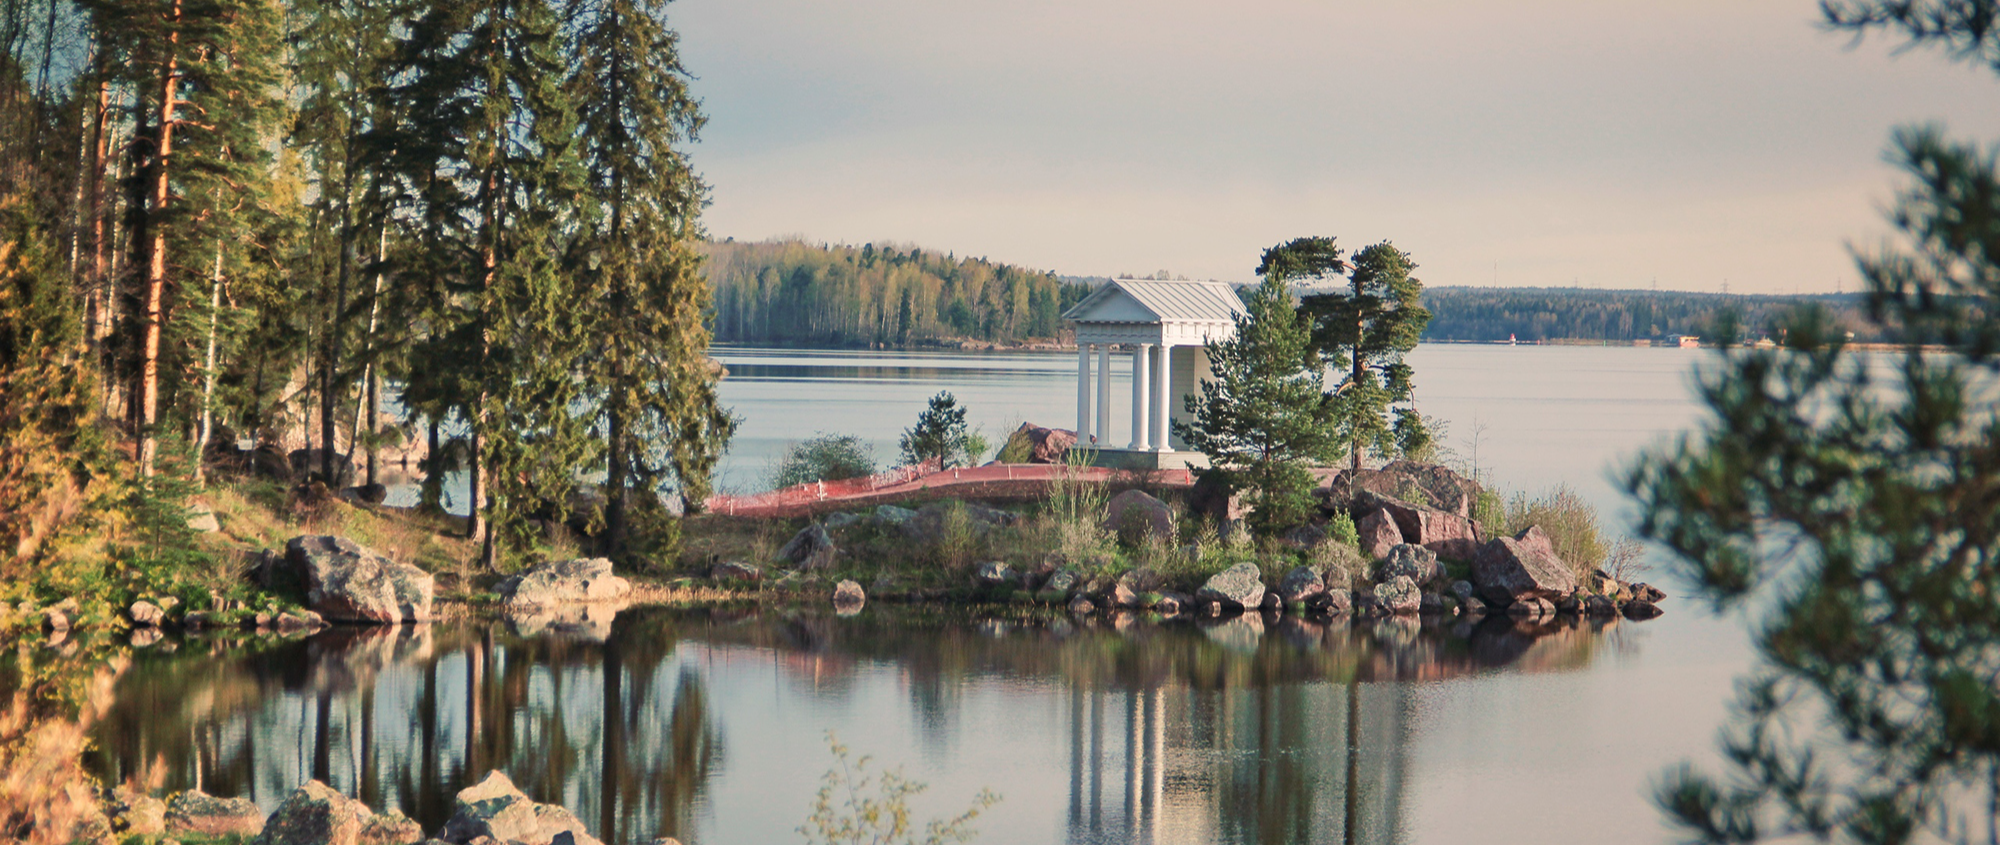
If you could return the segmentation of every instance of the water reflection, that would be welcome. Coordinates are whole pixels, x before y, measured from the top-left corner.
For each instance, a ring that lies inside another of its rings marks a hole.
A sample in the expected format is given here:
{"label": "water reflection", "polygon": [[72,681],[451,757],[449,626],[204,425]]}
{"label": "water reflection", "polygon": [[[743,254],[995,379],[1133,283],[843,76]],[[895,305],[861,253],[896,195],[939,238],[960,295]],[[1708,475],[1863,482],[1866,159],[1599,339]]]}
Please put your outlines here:
{"label": "water reflection", "polygon": [[[1025,714],[1049,703],[1038,734],[1006,738],[1061,753],[1067,778],[1067,806],[1004,805],[998,812],[1045,815],[1060,840],[1075,842],[1398,842],[1411,727],[1410,683],[1498,671],[1549,672],[1582,668],[1606,648],[1632,648],[1629,624],[1567,620],[1535,622],[1391,619],[1355,625],[1263,616],[1163,622],[1130,615],[1080,620],[1035,614],[974,617],[939,611],[875,608],[847,619],[820,612],[597,610],[588,614],[386,629],[340,629],[295,641],[223,636],[186,640],[178,650],[146,649],[120,682],[115,706],[96,730],[92,764],[101,775],[252,798],[268,809],[309,776],[436,826],[449,815],[452,794],[492,768],[504,769],[533,796],[567,805],[614,844],[670,835],[691,842],[758,841],[755,825],[705,812],[708,796],[726,783],[728,731],[766,731],[765,723],[725,724],[711,685],[741,683],[740,674],[715,673],[713,655],[770,665],[784,695],[800,700],[858,700],[881,688],[885,668],[908,708],[870,718],[910,720],[920,745],[937,748],[968,739],[960,718],[969,690],[999,681]],[[803,794],[768,796],[778,807],[804,807]]]}

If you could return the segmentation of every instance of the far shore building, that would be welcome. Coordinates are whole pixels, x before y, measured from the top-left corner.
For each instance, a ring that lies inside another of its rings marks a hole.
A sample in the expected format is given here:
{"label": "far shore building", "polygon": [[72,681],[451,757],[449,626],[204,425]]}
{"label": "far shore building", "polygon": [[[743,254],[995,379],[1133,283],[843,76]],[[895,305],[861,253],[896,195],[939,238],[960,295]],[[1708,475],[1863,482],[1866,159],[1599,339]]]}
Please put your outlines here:
{"label": "far shore building", "polygon": [[[1131,469],[1176,469],[1208,466],[1207,459],[1172,433],[1172,422],[1190,422],[1185,398],[1199,393],[1199,384],[1212,375],[1204,344],[1233,338],[1236,318],[1246,309],[1230,283],[1115,279],[1091,293],[1063,315],[1074,327],[1079,351],[1077,385],[1077,432],[1079,444],[1096,450],[1096,465]],[[1131,360],[1129,425],[1122,425],[1127,414],[1113,412],[1113,405],[1127,396],[1113,397],[1113,349]]]}

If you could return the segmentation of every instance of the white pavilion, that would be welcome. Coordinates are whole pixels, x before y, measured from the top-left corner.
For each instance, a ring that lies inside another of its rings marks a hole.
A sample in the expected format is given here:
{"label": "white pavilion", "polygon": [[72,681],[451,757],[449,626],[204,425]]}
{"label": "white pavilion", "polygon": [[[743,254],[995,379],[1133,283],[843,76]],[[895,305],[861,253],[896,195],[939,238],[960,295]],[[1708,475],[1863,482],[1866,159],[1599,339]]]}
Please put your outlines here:
{"label": "white pavilion", "polygon": [[[1074,325],[1079,352],[1077,390],[1077,433],[1079,443],[1096,448],[1098,465],[1140,469],[1175,469],[1207,466],[1206,456],[1187,450],[1187,444],[1172,433],[1171,422],[1189,422],[1184,397],[1198,392],[1198,385],[1211,374],[1204,343],[1233,338],[1236,319],[1245,309],[1229,283],[1116,279],[1096,290],[1063,315]],[[1130,427],[1114,434],[1112,405],[1112,357],[1114,345],[1131,358]]]}

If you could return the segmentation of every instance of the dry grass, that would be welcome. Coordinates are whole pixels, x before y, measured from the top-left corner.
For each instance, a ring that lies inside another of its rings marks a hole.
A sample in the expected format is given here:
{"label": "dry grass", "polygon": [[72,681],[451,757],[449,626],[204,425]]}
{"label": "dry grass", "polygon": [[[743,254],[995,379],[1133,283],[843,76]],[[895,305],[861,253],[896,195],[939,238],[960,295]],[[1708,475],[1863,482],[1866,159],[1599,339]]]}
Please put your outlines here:
{"label": "dry grass", "polygon": [[79,826],[99,813],[95,780],[84,770],[82,756],[88,746],[87,732],[91,724],[111,702],[111,687],[126,664],[122,658],[90,668],[72,666],[72,671],[89,673],[81,678],[82,688],[74,713],[61,712],[72,708],[17,689],[0,708],[0,841],[47,845],[70,842],[80,837]]}
{"label": "dry grass", "polygon": [[1607,551],[1600,531],[1595,508],[1567,485],[1557,485],[1537,497],[1530,498],[1525,494],[1517,494],[1507,503],[1505,529],[1510,536],[1536,525],[1550,540],[1557,554],[1572,570],[1580,581],[1604,563]]}

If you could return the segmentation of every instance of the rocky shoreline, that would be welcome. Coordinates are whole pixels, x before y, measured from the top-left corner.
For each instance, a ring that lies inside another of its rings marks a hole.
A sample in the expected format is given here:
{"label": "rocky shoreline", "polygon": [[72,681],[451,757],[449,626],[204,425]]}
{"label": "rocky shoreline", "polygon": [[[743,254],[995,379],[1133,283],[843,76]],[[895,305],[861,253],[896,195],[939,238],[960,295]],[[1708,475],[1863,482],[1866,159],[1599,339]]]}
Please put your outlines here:
{"label": "rocky shoreline", "polygon": [[[75,838],[79,841],[109,845],[134,836],[198,838],[263,845],[582,845],[602,845],[570,811],[559,805],[535,803],[502,772],[492,770],[479,782],[457,793],[453,816],[429,837],[421,825],[394,808],[380,813],[314,779],[297,788],[268,817],[248,798],[219,798],[193,789],[159,798],[124,787],[104,791],[99,800],[100,813],[84,821]],[[675,838],[652,839],[652,845],[679,845]]]}

